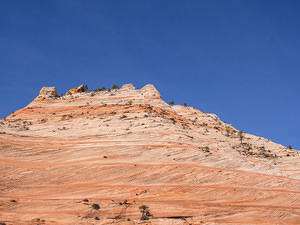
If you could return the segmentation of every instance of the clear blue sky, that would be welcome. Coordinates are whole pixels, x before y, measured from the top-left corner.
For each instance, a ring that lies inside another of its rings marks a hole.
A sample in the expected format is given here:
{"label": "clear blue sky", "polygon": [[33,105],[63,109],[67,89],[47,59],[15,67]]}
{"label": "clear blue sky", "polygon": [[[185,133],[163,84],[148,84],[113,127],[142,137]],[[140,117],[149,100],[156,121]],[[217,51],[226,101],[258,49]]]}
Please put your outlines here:
{"label": "clear blue sky", "polygon": [[56,86],[59,93],[63,93],[68,89],[84,83],[91,89],[116,84],[132,83],[139,88],[148,83],[154,84],[166,101],[174,100],[178,104],[185,102],[203,111],[217,113],[222,120],[232,123],[235,127],[244,131],[269,138],[274,141],[300,149],[300,6],[300,1],[252,0],[205,0],[127,0],[85,1],[53,0],[49,1],[33,0],[1,0],[0,5],[0,117],[4,117],[29,103],[38,93],[42,86]]}

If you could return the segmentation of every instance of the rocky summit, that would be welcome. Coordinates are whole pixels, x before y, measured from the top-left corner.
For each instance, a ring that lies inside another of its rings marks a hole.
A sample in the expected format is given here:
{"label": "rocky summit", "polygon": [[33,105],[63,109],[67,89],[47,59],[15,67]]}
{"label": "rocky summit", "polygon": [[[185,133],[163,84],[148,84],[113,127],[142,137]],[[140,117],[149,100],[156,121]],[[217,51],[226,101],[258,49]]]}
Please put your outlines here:
{"label": "rocky summit", "polygon": [[300,224],[300,155],[298,151],[273,142],[265,138],[245,133],[220,120],[217,115],[203,112],[192,107],[176,105],[171,106],[163,101],[157,89],[151,84],[137,90],[132,84],[127,84],[118,89],[87,91],[85,86],[71,89],[63,96],[58,96],[55,87],[43,87],[37,97],[27,106],[0,120],[0,225],[47,224],[160,224],[164,225],[177,224]]}

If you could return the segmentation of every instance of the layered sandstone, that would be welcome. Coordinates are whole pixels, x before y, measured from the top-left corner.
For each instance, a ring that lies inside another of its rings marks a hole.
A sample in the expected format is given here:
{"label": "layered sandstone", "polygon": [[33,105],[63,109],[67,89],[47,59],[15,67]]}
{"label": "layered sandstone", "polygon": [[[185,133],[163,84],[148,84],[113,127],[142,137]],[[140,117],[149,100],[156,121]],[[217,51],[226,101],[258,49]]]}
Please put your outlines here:
{"label": "layered sandstone", "polygon": [[[8,224],[300,224],[300,156],[298,151],[290,149],[264,138],[240,132],[231,125],[223,122],[214,114],[208,114],[191,107],[171,106],[165,103],[154,86],[149,84],[138,90],[130,83],[116,90],[93,92],[72,91],[72,95],[58,96],[55,88],[43,88],[38,97],[26,107],[10,115],[0,121],[0,222]],[[148,220],[140,220],[142,214],[139,208],[142,204],[149,207]]]}
{"label": "layered sandstone", "polygon": [[70,95],[71,94],[79,93],[86,92],[86,88],[87,89],[84,85],[81,85],[75,88],[71,88],[73,89],[68,90],[66,94]]}
{"label": "layered sandstone", "polygon": [[40,91],[39,95],[38,96],[38,97],[49,98],[53,98],[58,97],[57,91],[55,87],[43,87]]}

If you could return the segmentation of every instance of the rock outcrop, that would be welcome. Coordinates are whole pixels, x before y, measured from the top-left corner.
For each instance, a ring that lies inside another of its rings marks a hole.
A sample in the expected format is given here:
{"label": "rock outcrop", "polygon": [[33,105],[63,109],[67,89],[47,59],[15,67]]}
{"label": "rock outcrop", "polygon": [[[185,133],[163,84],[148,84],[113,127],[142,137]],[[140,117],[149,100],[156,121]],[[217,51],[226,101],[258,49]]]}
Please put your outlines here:
{"label": "rock outcrop", "polygon": [[133,84],[129,83],[131,84],[124,84],[121,88],[121,90],[136,90],[136,89]]}
{"label": "rock outcrop", "polygon": [[42,87],[42,89],[41,89],[39,94],[38,97],[53,98],[58,97],[57,91],[55,87]]}
{"label": "rock outcrop", "polygon": [[151,84],[149,84],[145,86],[141,89],[141,92],[143,95],[148,96],[152,98],[159,98],[159,99],[161,98],[160,94],[156,88]]}
{"label": "rock outcrop", "polygon": [[75,88],[70,89],[66,92],[66,96],[68,94],[72,94],[85,92],[87,88],[85,87],[87,86],[81,85]]}
{"label": "rock outcrop", "polygon": [[24,225],[26,224],[174,224],[300,224],[300,157],[298,152],[264,138],[238,131],[233,126],[222,121],[214,114],[207,114],[192,107],[170,106],[163,101],[157,89],[151,84],[137,90],[131,83],[115,90],[91,92],[83,92],[81,88],[75,88],[72,95],[58,96],[55,88],[42,88],[37,99],[24,108],[0,120],[0,223]]}

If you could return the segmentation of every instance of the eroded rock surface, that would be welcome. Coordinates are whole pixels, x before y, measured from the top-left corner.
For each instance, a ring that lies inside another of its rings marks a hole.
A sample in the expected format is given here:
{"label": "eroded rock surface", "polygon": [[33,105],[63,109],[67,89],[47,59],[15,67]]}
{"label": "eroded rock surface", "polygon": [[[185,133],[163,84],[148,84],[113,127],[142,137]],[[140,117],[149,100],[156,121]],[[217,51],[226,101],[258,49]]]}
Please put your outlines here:
{"label": "eroded rock surface", "polygon": [[57,91],[55,87],[44,87],[40,90],[39,97],[52,98],[56,97],[58,96]]}
{"label": "eroded rock surface", "polygon": [[75,88],[73,88],[67,91],[66,94],[70,94],[81,93],[86,91],[86,87],[83,85],[81,85]]}
{"label": "eroded rock surface", "polygon": [[[231,125],[223,122],[214,114],[208,114],[191,107],[177,106],[170,106],[162,100],[159,93],[153,85],[147,85],[141,89],[137,89],[130,84],[116,90],[93,92],[75,92],[71,95],[57,97],[56,89],[41,90],[41,95],[26,107],[0,120],[0,222],[8,224],[180,224],[300,224],[300,157],[298,151],[290,149],[264,138],[240,132]],[[144,216],[150,220],[140,220]],[[144,205],[149,208],[140,207]]]}

